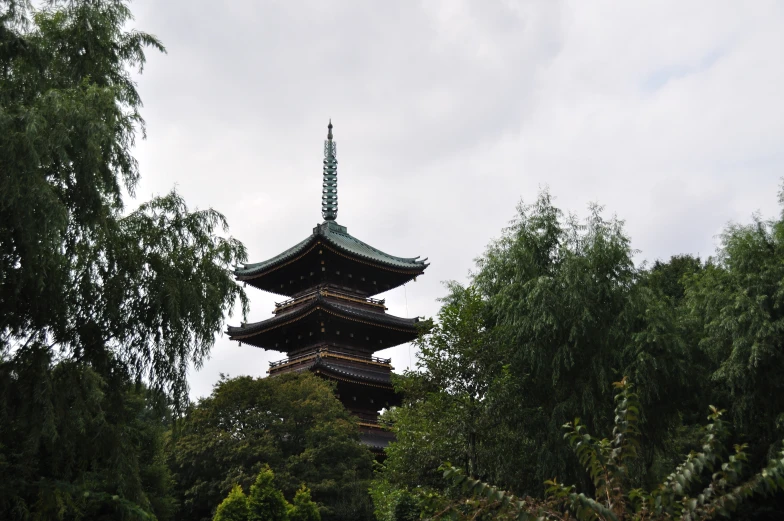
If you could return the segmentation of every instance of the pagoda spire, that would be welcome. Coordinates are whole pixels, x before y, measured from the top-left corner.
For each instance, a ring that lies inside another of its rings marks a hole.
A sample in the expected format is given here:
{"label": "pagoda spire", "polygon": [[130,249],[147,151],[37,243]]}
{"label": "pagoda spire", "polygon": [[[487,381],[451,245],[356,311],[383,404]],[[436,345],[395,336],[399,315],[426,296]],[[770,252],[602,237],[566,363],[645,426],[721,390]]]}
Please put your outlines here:
{"label": "pagoda spire", "polygon": [[322,215],[325,221],[335,221],[337,216],[338,207],[337,190],[337,173],[336,144],[333,139],[331,118],[328,125],[328,134],[324,144],[323,179],[322,202]]}

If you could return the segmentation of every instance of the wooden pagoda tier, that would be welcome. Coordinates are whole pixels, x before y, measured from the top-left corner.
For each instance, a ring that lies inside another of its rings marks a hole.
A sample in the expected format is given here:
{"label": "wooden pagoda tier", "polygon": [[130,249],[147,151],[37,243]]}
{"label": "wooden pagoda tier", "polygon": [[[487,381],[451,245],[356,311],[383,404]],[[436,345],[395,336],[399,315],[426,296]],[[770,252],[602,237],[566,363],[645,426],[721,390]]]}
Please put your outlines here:
{"label": "wooden pagoda tier", "polygon": [[272,318],[260,322],[245,324],[239,327],[229,327],[227,332],[231,339],[263,348],[285,352],[291,357],[312,351],[314,347],[326,344],[334,345],[353,355],[369,357],[376,351],[414,340],[418,333],[418,318],[408,319],[387,314],[383,300],[367,298],[335,289],[333,285],[326,285],[307,292],[277,305]]}
{"label": "wooden pagoda tier", "polygon": [[402,318],[387,314],[384,301],[346,292],[327,284],[277,304],[272,318],[260,322],[227,328],[230,339],[263,348],[284,351],[289,357],[272,363],[267,372],[272,376],[289,372],[309,371],[323,378],[336,382],[337,396],[348,410],[357,417],[362,441],[379,456],[395,436],[380,426],[378,420],[378,411],[400,403],[400,397],[395,391],[391,381],[392,360],[373,357],[375,351],[415,340],[419,331],[418,318]]}
{"label": "wooden pagoda tier", "polygon": [[321,377],[336,382],[336,396],[357,419],[360,427],[360,438],[376,455],[381,455],[389,443],[394,440],[394,435],[379,424],[378,413],[380,409],[400,405],[401,399],[395,391],[391,382],[391,360],[368,356],[357,356],[341,350],[340,346],[332,345],[322,345],[302,354],[271,363],[267,372],[272,376],[288,372],[309,371]]}
{"label": "wooden pagoda tier", "polygon": [[296,296],[324,283],[329,283],[348,291],[367,297],[395,288],[421,275],[428,265],[426,259],[393,257],[351,236],[345,227],[333,221],[326,221],[315,227],[309,237],[275,257],[259,263],[245,265],[234,270],[237,279],[260,289],[287,296]]}
{"label": "wooden pagoda tier", "polygon": [[245,265],[234,270],[237,280],[266,291],[292,297],[276,305],[272,318],[227,329],[232,340],[262,348],[284,352],[288,358],[270,363],[269,376],[290,372],[308,371],[336,383],[337,397],[357,419],[363,442],[380,457],[394,435],[378,424],[378,410],[401,403],[391,381],[392,361],[373,357],[374,352],[414,340],[419,332],[418,318],[403,318],[387,314],[384,301],[370,297],[404,284],[422,274],[427,267],[426,259],[396,257],[383,252],[351,236],[345,227],[337,223],[337,162],[331,122],[324,146],[324,175],[322,195],[322,215],[325,222],[316,226],[309,237],[280,254],[263,262]]}

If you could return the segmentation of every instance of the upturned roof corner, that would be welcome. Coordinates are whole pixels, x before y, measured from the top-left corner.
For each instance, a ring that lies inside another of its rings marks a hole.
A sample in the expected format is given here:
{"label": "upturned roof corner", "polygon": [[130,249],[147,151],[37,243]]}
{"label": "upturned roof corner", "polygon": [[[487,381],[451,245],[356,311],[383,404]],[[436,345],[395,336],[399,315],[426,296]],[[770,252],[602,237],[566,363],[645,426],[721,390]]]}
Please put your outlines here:
{"label": "upturned roof corner", "polygon": [[[358,263],[386,271],[391,271],[399,274],[388,288],[379,288],[379,292],[401,284],[422,274],[429,265],[427,259],[399,257],[388,254],[364,242],[349,234],[346,227],[334,221],[326,221],[313,227],[312,234],[292,247],[273,257],[261,262],[244,265],[235,269],[234,273],[238,281],[246,281],[252,285],[264,284],[259,279],[288,265],[296,266],[298,262],[308,263],[305,257],[319,244],[341,256],[348,262]],[[262,287],[276,293],[287,295],[291,292],[287,288],[275,290],[271,288]],[[303,269],[295,271],[306,271]]]}

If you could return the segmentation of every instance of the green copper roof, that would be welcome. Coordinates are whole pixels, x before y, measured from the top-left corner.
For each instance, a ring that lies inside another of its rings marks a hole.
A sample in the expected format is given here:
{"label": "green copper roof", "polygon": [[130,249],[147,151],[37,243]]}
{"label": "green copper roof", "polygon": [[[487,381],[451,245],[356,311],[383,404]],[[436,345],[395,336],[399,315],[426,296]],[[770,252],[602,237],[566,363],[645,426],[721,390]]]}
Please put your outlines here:
{"label": "green copper roof", "polygon": [[415,271],[423,271],[428,265],[425,259],[395,257],[373,247],[352,236],[347,232],[347,228],[332,221],[327,221],[313,228],[313,233],[304,240],[278,255],[260,263],[246,264],[242,267],[235,270],[235,275],[240,278],[256,275],[268,269],[294,258],[307,250],[310,245],[320,240],[334,247],[342,253],[368,260],[378,264],[392,268]]}

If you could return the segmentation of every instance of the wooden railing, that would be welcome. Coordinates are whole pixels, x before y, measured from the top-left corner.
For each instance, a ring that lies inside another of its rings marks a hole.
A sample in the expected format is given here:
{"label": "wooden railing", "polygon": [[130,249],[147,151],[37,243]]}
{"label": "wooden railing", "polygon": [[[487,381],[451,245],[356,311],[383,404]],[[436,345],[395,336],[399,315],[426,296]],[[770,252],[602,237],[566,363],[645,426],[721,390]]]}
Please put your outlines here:
{"label": "wooden railing", "polygon": [[358,418],[357,424],[361,427],[369,428],[378,429],[387,433],[390,433],[390,429],[389,425],[379,422],[378,419],[374,419]]}
{"label": "wooden railing", "polygon": [[372,306],[386,310],[385,304],[385,300],[381,299],[365,298],[326,288],[322,288],[282,302],[276,302],[273,314],[276,314],[284,309],[321,296],[328,296]]}
{"label": "wooden railing", "polygon": [[270,369],[291,363],[299,361],[303,361],[307,359],[315,358],[316,354],[312,353],[305,354],[286,358],[281,360],[269,362]]}
{"label": "wooden railing", "polygon": [[373,424],[378,425],[379,423],[378,418],[378,414],[363,413],[355,411],[352,411],[352,414],[361,422]]}
{"label": "wooden railing", "polygon": [[343,352],[331,350],[327,348],[323,348],[315,352],[309,353],[286,358],[281,360],[269,362],[270,369],[308,360],[320,356],[327,358],[340,358],[362,363],[390,366],[391,370],[391,358],[380,358],[372,356],[366,358]]}

